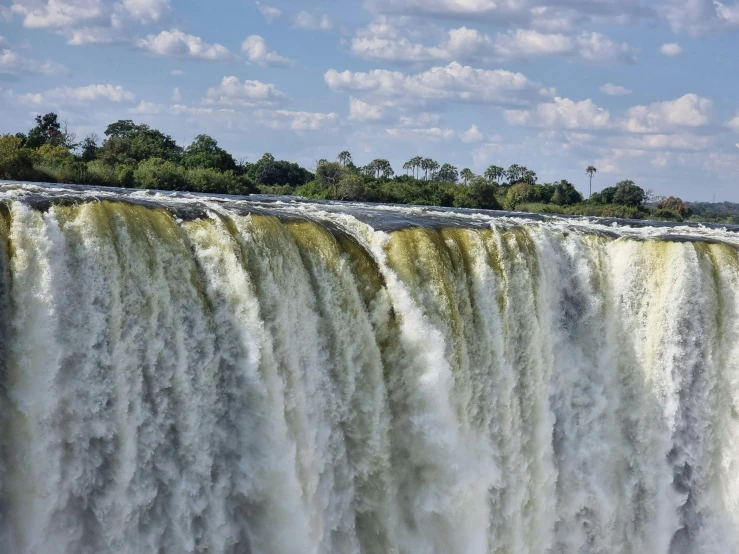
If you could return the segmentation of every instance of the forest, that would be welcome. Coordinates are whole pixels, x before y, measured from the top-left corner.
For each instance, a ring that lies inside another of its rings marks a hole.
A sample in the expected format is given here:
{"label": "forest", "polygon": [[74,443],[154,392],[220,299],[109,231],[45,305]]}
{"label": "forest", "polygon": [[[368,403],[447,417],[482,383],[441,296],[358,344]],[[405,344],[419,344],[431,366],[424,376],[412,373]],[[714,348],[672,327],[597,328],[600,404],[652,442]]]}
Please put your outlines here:
{"label": "forest", "polygon": [[[687,220],[739,224],[739,204],[687,203],[676,197],[658,197],[629,180],[622,180],[586,197],[565,179],[541,184],[535,171],[515,163],[506,168],[491,165],[480,176],[469,170],[421,156],[408,160],[397,175],[388,159],[376,159],[358,166],[349,152],[341,152],[333,159],[320,159],[312,172],[293,162],[276,159],[268,152],[255,162],[235,158],[208,135],[198,135],[190,145],[182,147],[170,136],[145,124],[137,124],[130,120],[120,120],[107,126],[103,138],[91,133],[79,142],[75,133],[54,112],[36,116],[35,126],[26,133],[0,135],[0,179],[37,182],[66,183],[239,195],[255,194],[292,195],[315,199],[342,200],[484,209],[501,209],[527,212],[680,221]],[[590,165],[585,170],[591,184],[598,170]]]}

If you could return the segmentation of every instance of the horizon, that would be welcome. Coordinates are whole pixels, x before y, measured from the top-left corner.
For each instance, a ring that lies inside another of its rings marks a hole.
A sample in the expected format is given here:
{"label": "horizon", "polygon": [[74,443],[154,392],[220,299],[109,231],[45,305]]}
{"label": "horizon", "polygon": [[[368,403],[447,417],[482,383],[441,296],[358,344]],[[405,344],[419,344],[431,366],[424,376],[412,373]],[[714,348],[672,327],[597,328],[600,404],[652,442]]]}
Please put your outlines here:
{"label": "horizon", "polygon": [[627,178],[658,195],[677,196],[692,202],[739,202],[739,190],[733,185],[739,166],[738,80],[731,72],[739,20],[739,3],[716,3],[704,0],[566,2],[562,0],[493,2],[488,0],[370,0],[337,6],[329,0],[306,3],[291,1],[227,3],[220,0],[204,5],[180,5],[164,0],[2,0],[0,11],[0,111],[4,133],[28,132],[36,114],[57,111],[81,140],[88,132],[100,135],[111,121],[130,119],[158,128],[186,147],[197,134],[208,134],[235,156],[254,162],[266,152],[311,169],[320,158],[332,159],[343,150],[351,151],[358,166],[378,157],[388,159],[399,175],[406,160],[419,154],[482,174],[487,166],[520,164],[537,172],[540,183],[565,179],[587,193],[586,166],[596,166],[593,193]]}

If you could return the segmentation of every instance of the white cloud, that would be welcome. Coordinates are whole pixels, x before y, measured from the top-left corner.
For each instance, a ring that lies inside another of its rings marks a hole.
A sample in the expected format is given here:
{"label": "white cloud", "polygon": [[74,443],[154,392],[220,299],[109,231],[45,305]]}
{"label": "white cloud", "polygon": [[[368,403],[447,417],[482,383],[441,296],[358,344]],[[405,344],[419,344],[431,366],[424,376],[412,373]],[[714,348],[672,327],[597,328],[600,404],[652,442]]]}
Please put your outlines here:
{"label": "white cloud", "polygon": [[622,86],[617,85],[610,83],[608,83],[600,87],[601,92],[608,95],[613,96],[619,96],[630,95],[632,91]]}
{"label": "white cloud", "polygon": [[733,119],[729,121],[726,125],[733,130],[739,132],[739,113],[737,113],[737,114]]}
{"label": "white cloud", "polygon": [[132,18],[141,23],[147,24],[156,22],[168,15],[171,10],[169,0],[122,0],[122,4],[124,8]]}
{"label": "white cloud", "polygon": [[414,116],[404,116],[400,117],[400,124],[406,127],[417,127],[415,128],[424,127],[430,125],[437,125],[441,117],[437,114],[423,112]]}
{"label": "white cloud", "polygon": [[485,103],[497,105],[524,104],[526,95],[536,96],[540,87],[521,74],[503,70],[486,70],[473,68],[454,62],[446,66],[433,68],[424,72],[407,76],[403,73],[386,70],[373,70],[369,72],[357,72],[328,70],[323,78],[332,90],[364,95],[373,98],[380,98],[395,106],[404,105],[417,106],[429,101],[449,101]]}
{"label": "white cloud", "polygon": [[675,100],[654,103],[648,106],[634,106],[627,111],[622,127],[629,132],[638,133],[658,133],[672,130],[683,127],[699,127],[708,124],[708,116],[712,106],[711,100],[692,94],[687,94]]}
{"label": "white cloud", "polygon": [[170,71],[170,75],[175,76],[183,76],[186,74],[183,70],[177,69]]}
{"label": "white cloud", "polygon": [[172,101],[177,102],[181,101],[181,93],[179,87],[175,87],[173,91],[172,98],[171,96]]}
{"label": "white cloud", "polygon": [[308,30],[322,30],[327,31],[332,30],[333,24],[327,15],[315,16],[305,11],[301,11],[294,17],[293,27]]}
{"label": "white cloud", "polygon": [[375,121],[383,119],[385,115],[383,107],[378,105],[374,105],[353,97],[350,97],[350,111],[349,120],[354,121]]}
{"label": "white cloud", "polygon": [[162,105],[149,102],[145,101],[141,101],[137,106],[129,110],[132,114],[139,115],[156,115],[161,113],[165,109]]}
{"label": "white cloud", "polygon": [[106,18],[110,7],[101,0],[13,0],[10,11],[23,17],[23,25],[28,28],[66,28],[85,23],[100,21]]}
{"label": "white cloud", "polygon": [[618,43],[603,34],[584,32],[576,36],[546,33],[528,29],[520,29],[497,35],[493,38],[476,30],[465,27],[449,30],[444,40],[430,47],[406,38],[387,18],[381,18],[363,29],[358,30],[351,44],[351,54],[365,59],[403,63],[470,60],[483,61],[526,59],[549,56],[559,56],[591,63],[633,62],[635,58],[629,46],[624,43]]}
{"label": "white cloud", "polygon": [[670,56],[676,56],[682,53],[682,49],[679,44],[675,43],[668,43],[661,46],[660,51],[663,55]]}
{"label": "white cloud", "polygon": [[91,44],[106,44],[128,40],[127,28],[134,24],[149,24],[157,22],[166,17],[171,11],[170,0],[12,0],[12,5],[8,11],[21,16],[25,27],[30,28],[50,29],[67,37],[70,44],[76,45]]}
{"label": "white cloud", "polygon": [[68,39],[68,44],[77,46],[84,45],[107,44],[125,42],[129,41],[126,31],[118,22],[114,22],[110,27],[100,26],[72,28],[61,31]]}
{"label": "white cloud", "polygon": [[460,133],[460,138],[463,142],[468,143],[474,143],[482,141],[484,138],[484,134],[480,131],[476,125],[472,124],[470,128],[464,132]]}
{"label": "white cloud", "polygon": [[287,101],[287,96],[272,85],[253,80],[246,80],[242,83],[236,76],[228,76],[223,78],[219,86],[208,89],[204,103],[213,105],[250,107],[267,106],[273,106],[283,104]]}
{"label": "white cloud", "polygon": [[365,4],[374,12],[380,14],[397,14],[415,16],[434,16],[438,17],[492,22],[498,25],[525,24],[530,23],[545,28],[567,28],[577,21],[596,19],[622,24],[633,23],[643,19],[654,19],[654,11],[638,1],[626,0],[607,0],[572,2],[557,0],[544,1],[540,0],[366,0]]}
{"label": "white cloud", "polygon": [[9,49],[0,49],[0,74],[4,73],[9,74],[27,74],[58,75],[67,73],[67,67],[52,61],[41,62],[23,57],[13,50]]}
{"label": "white cloud", "polygon": [[386,129],[386,133],[395,139],[415,141],[416,140],[427,140],[435,142],[439,141],[452,139],[456,134],[452,129],[445,129],[436,127],[430,128],[390,128]]}
{"label": "white cloud", "polygon": [[98,84],[73,88],[69,87],[60,87],[41,93],[24,94],[17,98],[23,103],[35,105],[43,104],[46,105],[53,105],[87,103],[98,101],[107,101],[116,103],[127,102],[133,102],[135,99],[135,95],[119,86],[115,86],[110,84]]}
{"label": "white cloud", "polygon": [[271,23],[281,18],[283,14],[281,10],[271,6],[261,4],[260,2],[256,2],[257,7],[261,14],[264,16],[268,23]]}
{"label": "white cloud", "polygon": [[669,0],[665,7],[665,16],[674,32],[684,32],[694,36],[701,36],[712,31],[728,29],[733,29],[739,27],[739,2],[726,3],[715,0]]}
{"label": "white cloud", "polygon": [[678,133],[676,134],[648,134],[636,136],[619,137],[615,137],[610,140],[610,143],[619,148],[625,150],[658,150],[662,151],[669,150],[700,151],[705,150],[713,145],[714,139],[709,136],[697,135],[689,133]]}
{"label": "white cloud", "polygon": [[262,125],[275,129],[290,129],[297,132],[304,131],[317,131],[334,125],[339,117],[336,113],[316,113],[299,111],[277,110],[272,111],[266,110],[260,110],[254,113]]}
{"label": "white cloud", "polygon": [[155,55],[180,59],[192,59],[212,61],[223,61],[232,59],[232,55],[227,48],[219,44],[207,44],[199,37],[187,34],[177,29],[169,31],[163,31],[158,35],[150,35],[146,38],[138,41],[137,46],[141,49]]}
{"label": "white cloud", "polygon": [[606,110],[597,106],[589,99],[579,102],[575,102],[567,98],[556,97],[552,103],[543,103],[530,110],[506,110],[503,115],[511,125],[526,125],[551,129],[602,129],[610,126],[610,113]]}
{"label": "white cloud", "polygon": [[242,45],[242,51],[250,62],[256,63],[262,66],[275,67],[285,67],[294,65],[293,61],[279,55],[274,50],[269,50],[263,37],[256,35],[251,35],[245,39]]}

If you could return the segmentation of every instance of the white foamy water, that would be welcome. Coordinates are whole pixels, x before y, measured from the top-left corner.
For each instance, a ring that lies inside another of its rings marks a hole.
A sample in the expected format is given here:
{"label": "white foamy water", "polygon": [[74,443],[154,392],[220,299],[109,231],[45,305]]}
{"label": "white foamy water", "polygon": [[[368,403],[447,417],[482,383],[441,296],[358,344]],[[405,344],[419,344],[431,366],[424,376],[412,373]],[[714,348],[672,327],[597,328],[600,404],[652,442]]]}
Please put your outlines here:
{"label": "white foamy water", "polygon": [[410,208],[246,200],[15,185],[0,189],[0,194],[0,309],[0,551],[14,554],[161,553],[658,554],[739,553],[739,237],[731,230],[692,226],[635,226],[622,223]]}

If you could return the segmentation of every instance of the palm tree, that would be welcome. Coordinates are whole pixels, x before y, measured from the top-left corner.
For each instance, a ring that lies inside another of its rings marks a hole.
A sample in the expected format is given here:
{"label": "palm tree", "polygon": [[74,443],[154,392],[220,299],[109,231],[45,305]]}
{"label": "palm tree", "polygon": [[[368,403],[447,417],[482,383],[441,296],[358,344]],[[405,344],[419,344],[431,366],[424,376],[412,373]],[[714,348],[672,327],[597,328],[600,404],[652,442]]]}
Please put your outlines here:
{"label": "palm tree", "polygon": [[404,163],[403,168],[406,172],[406,174],[407,176],[410,169],[411,171],[414,167],[412,163],[412,161],[407,161],[409,162]]}
{"label": "palm tree", "polygon": [[439,171],[440,166],[441,165],[437,162],[433,160],[429,160],[428,164],[429,175],[432,181],[436,178],[436,173],[438,169]]}
{"label": "palm tree", "polygon": [[420,156],[416,156],[411,159],[409,163],[410,163],[414,171],[412,175],[416,178],[418,178],[417,174],[417,170],[421,168],[422,166],[423,158]]}
{"label": "palm tree", "polygon": [[345,167],[350,163],[352,162],[352,157],[349,151],[343,151],[338,155],[337,160],[343,167]]}
{"label": "palm tree", "polygon": [[460,173],[460,175],[463,180],[465,185],[468,184],[469,181],[474,178],[475,174],[468,168],[464,168]]}
{"label": "palm tree", "polygon": [[588,174],[590,179],[590,190],[589,199],[592,195],[592,179],[594,175],[595,175],[597,171],[596,167],[595,167],[591,165],[586,168],[586,174]]}
{"label": "palm tree", "polygon": [[501,167],[492,165],[485,171],[484,176],[489,183],[498,182],[505,174],[505,170]]}

